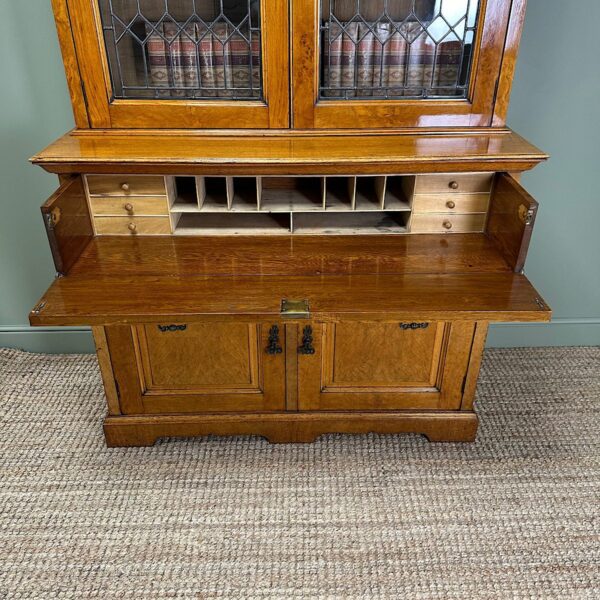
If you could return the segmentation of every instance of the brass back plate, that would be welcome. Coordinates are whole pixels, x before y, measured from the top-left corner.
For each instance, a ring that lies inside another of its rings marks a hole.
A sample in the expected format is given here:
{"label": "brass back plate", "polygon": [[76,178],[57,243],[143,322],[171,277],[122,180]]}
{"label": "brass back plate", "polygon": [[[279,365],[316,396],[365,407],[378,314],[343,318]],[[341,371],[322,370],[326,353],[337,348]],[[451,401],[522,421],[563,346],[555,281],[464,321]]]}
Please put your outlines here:
{"label": "brass back plate", "polygon": [[297,300],[283,299],[281,302],[281,316],[285,318],[310,318],[310,310],[308,300]]}

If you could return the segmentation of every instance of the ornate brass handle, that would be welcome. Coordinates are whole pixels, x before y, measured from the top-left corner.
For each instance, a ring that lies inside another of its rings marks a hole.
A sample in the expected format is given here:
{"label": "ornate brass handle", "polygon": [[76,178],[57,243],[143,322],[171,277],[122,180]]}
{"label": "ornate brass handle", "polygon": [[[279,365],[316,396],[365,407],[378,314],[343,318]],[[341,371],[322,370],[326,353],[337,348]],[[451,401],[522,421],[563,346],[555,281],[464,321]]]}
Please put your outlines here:
{"label": "ornate brass handle", "polygon": [[459,183],[456,181],[452,181],[449,183],[449,187],[454,190],[457,190],[459,187]]}
{"label": "ornate brass handle", "polygon": [[456,203],[454,201],[450,200],[446,202],[446,204],[447,208],[452,209],[453,209],[456,207]]}
{"label": "ornate brass handle", "polygon": [[157,325],[158,329],[162,332],[167,332],[184,331],[188,328],[186,324],[176,325],[178,324],[171,324],[169,325]]}
{"label": "ornate brass handle", "polygon": [[279,328],[277,325],[273,325],[269,331],[268,345],[266,349],[266,354],[273,355],[280,354],[284,351],[280,345],[279,334]]}
{"label": "ornate brass handle", "polygon": [[133,213],[134,209],[134,207],[131,203],[127,203],[124,205],[124,209],[129,213]]}
{"label": "ornate brass handle", "polygon": [[315,354],[315,350],[313,346],[313,330],[311,326],[304,326],[303,332],[302,345],[298,347],[298,354],[307,355],[311,355]]}

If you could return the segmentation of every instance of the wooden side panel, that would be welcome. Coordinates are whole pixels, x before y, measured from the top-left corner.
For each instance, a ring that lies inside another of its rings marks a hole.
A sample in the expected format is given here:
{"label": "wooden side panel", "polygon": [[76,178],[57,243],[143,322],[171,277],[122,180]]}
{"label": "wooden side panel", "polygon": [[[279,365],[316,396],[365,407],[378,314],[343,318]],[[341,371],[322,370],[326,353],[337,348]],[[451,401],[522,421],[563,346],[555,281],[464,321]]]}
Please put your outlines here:
{"label": "wooden side panel", "polygon": [[87,109],[77,58],[69,15],[67,5],[67,0],[52,0],[52,5],[65,71],[66,77],[71,99],[75,122],[77,128],[89,128],[89,123]]}
{"label": "wooden side panel", "polygon": [[279,324],[281,353],[268,354],[270,328],[254,323],[221,322],[209,324],[153,323],[134,327],[118,326],[106,328],[113,369],[119,387],[123,414],[160,414],[183,413],[285,411],[285,335],[283,327]]}
{"label": "wooden side panel", "polygon": [[[441,322],[389,323],[351,323],[339,322],[334,324],[312,324],[313,352],[299,355],[299,409],[306,410],[459,410],[462,398],[462,387],[469,359],[475,324],[469,322],[445,323]],[[304,325],[303,337],[307,336]]]}
{"label": "wooden side panel", "polygon": [[512,4],[511,15],[504,50],[501,72],[497,90],[494,114],[492,125],[494,127],[501,127],[505,126],[514,75],[516,67],[519,49],[525,18],[527,0],[512,0]]}
{"label": "wooden side panel", "polygon": [[93,237],[93,230],[83,184],[81,177],[76,177],[65,181],[55,193],[42,205],[41,210],[57,273],[66,275]]}
{"label": "wooden side panel", "polygon": [[467,375],[463,392],[463,396],[461,406],[461,410],[466,411],[472,411],[473,407],[478,379],[489,326],[487,322],[477,322],[472,346]]}
{"label": "wooden side panel", "polygon": [[495,244],[502,255],[515,272],[521,273],[525,263],[538,208],[538,204],[525,189],[508,174],[498,176],[491,200],[486,234]]}
{"label": "wooden side panel", "polygon": [[95,343],[97,357],[102,378],[107,401],[109,415],[121,415],[119,399],[114,377],[114,374],[110,357],[105,328],[101,326],[93,326],[92,330]]}

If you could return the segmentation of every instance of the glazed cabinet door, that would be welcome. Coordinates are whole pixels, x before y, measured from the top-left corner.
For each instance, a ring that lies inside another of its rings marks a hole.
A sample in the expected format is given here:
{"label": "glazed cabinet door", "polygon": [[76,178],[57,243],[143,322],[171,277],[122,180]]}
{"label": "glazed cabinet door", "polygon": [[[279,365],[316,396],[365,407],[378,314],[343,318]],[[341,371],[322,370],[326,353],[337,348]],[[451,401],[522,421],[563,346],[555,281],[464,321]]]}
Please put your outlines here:
{"label": "glazed cabinet door", "polygon": [[300,410],[388,410],[419,409],[456,410],[460,408],[464,380],[467,370],[475,328],[471,322],[392,322],[388,323],[350,322],[338,322],[301,326],[298,362],[298,402]]}
{"label": "glazed cabinet door", "polygon": [[510,87],[510,72],[514,65],[525,3],[521,1],[484,0],[294,0],[293,5],[293,90],[294,128],[369,128],[486,126],[502,124]]}
{"label": "glazed cabinet door", "polygon": [[[78,122],[86,111],[88,123],[78,123],[79,127],[106,128],[254,128],[287,127],[289,123],[289,35],[288,0],[53,0],[67,68]],[[78,66],[69,59],[74,44]],[[83,93],[78,93],[75,80],[80,77]],[[77,102],[87,105],[78,108]]]}
{"label": "glazed cabinet door", "polygon": [[125,414],[276,411],[285,409],[285,332],[282,326],[240,322],[212,322],[187,324],[157,323],[132,326],[112,326],[105,329],[114,374],[119,390],[121,410]]}

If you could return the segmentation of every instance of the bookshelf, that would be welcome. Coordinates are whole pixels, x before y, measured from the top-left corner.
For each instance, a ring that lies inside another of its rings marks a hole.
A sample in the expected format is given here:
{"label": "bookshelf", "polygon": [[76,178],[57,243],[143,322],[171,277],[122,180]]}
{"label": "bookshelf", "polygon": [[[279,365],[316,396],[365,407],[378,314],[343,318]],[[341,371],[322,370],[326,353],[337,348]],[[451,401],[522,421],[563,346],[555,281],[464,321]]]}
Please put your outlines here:
{"label": "bookshelf", "polygon": [[57,277],[28,316],[33,326],[92,326],[108,402],[104,430],[108,446],[150,446],[160,437],[203,435],[261,435],[273,442],[310,442],[325,433],[419,433],[434,441],[473,441],[477,433],[476,386],[489,322],[548,322],[552,311],[523,273],[539,203],[520,184],[520,175],[548,157],[505,125],[525,6],[524,0],[293,0],[52,0],[77,127],[34,156],[33,162],[59,178],[58,189],[41,207]]}

